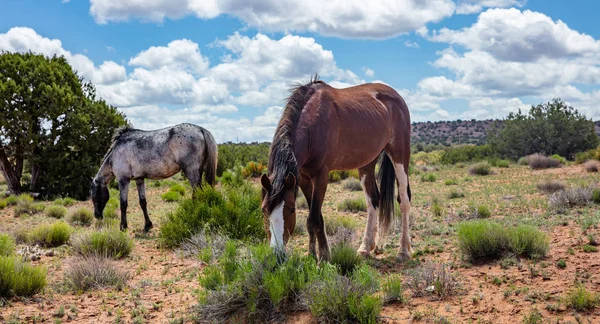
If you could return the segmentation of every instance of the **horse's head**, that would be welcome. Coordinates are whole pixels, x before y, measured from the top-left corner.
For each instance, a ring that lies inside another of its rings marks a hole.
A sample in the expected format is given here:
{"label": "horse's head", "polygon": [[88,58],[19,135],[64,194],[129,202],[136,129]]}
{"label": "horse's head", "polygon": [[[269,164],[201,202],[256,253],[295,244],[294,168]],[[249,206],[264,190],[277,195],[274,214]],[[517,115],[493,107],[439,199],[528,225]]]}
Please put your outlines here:
{"label": "horse's head", "polygon": [[292,173],[288,173],[281,188],[275,188],[267,175],[261,176],[262,192],[262,202],[261,206],[267,225],[267,233],[271,247],[276,247],[283,248],[287,242],[295,227],[296,219],[295,204],[297,188],[296,187],[296,178]]}
{"label": "horse's head", "polygon": [[109,191],[107,185],[98,179],[94,179],[91,185],[90,192],[92,200],[94,207],[94,215],[96,219],[102,219],[103,211],[109,199]]}

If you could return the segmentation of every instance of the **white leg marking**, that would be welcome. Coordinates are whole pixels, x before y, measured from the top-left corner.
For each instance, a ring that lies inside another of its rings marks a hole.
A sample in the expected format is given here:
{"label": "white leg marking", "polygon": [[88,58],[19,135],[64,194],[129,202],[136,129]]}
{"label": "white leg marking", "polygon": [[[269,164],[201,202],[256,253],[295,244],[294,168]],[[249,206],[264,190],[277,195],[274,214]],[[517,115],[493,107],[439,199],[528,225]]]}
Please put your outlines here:
{"label": "white leg marking", "polygon": [[370,251],[374,250],[376,246],[378,233],[378,209],[374,208],[371,200],[367,193],[366,184],[366,175],[363,175],[361,179],[361,184],[365,193],[367,207],[368,217],[363,238],[363,242],[359,248],[358,252],[365,256],[369,255]]}
{"label": "white leg marking", "polygon": [[283,202],[273,210],[270,216],[270,229],[271,235],[270,246],[274,248],[284,248],[283,234],[284,232],[284,225],[283,212],[284,202]]}
{"label": "white leg marking", "polygon": [[400,163],[394,164],[396,177],[398,181],[399,187],[398,185],[401,203],[400,206],[402,217],[402,233],[400,255],[401,258],[410,258],[412,252],[411,245],[410,235],[409,231],[410,213],[410,204],[408,194],[408,177],[404,170],[404,166]]}

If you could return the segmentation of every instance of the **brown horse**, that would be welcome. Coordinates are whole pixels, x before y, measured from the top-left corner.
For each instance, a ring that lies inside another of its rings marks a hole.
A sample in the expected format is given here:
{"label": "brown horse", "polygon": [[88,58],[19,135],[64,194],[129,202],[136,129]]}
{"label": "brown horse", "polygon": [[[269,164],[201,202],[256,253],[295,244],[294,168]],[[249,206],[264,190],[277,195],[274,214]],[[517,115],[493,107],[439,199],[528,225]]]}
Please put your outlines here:
{"label": "brown horse", "polygon": [[[360,253],[367,257],[376,246],[378,227],[385,233],[394,213],[395,182],[400,190],[397,198],[401,206],[402,220],[402,237],[399,255],[400,259],[409,259],[411,254],[411,245],[409,233],[410,189],[408,179],[408,168],[410,157],[410,118],[408,108],[402,97],[394,89],[382,84],[366,84],[344,89],[335,89],[316,77],[308,83],[293,89],[278,125],[271,145],[267,175],[261,178],[263,199],[262,208],[267,222],[271,246],[283,248],[294,229],[296,220],[295,203],[298,184],[304,194],[309,206],[309,215],[307,219],[307,229],[309,236],[309,254],[316,256],[316,240],[319,245],[319,258],[328,260],[330,253],[321,209],[328,183],[328,171],[358,169],[361,183],[366,197],[368,218]],[[375,176],[375,166],[380,160],[379,189]]]}

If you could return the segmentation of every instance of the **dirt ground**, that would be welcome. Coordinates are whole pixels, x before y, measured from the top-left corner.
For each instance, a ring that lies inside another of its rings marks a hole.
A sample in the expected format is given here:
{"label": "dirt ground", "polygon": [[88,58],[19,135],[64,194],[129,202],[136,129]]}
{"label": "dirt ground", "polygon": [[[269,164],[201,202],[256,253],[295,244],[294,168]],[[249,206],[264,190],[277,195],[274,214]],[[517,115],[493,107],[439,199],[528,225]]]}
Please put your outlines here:
{"label": "dirt ground", "polygon": [[[437,174],[436,182],[421,181],[422,172],[411,176],[413,198],[411,216],[411,234],[413,243],[414,261],[402,263],[395,259],[400,239],[396,230],[380,240],[382,252],[369,262],[383,273],[401,272],[418,264],[434,262],[447,264],[460,283],[460,293],[439,300],[428,297],[411,297],[407,304],[385,306],[380,321],[390,323],[509,323],[520,322],[535,309],[541,313],[544,323],[600,323],[600,308],[584,314],[566,308],[561,300],[579,281],[593,292],[600,293],[600,252],[585,253],[581,247],[588,242],[589,236],[598,238],[600,214],[598,205],[569,210],[565,215],[548,212],[548,196],[536,190],[536,184],[545,180],[559,180],[568,186],[585,185],[599,182],[600,175],[587,173],[578,165],[549,170],[534,171],[522,166],[512,165],[507,169],[494,168],[495,175],[473,176],[467,174],[467,168],[446,168],[427,172]],[[41,259],[31,263],[47,267],[48,285],[43,292],[29,299],[12,299],[0,308],[0,321],[8,323],[30,322],[109,323],[126,322],[183,323],[190,307],[196,304],[196,291],[200,289],[198,276],[203,266],[199,259],[185,258],[181,252],[158,248],[157,237],[162,218],[178,204],[162,202],[160,195],[168,190],[168,185],[158,187],[148,185],[147,192],[150,216],[156,227],[147,235],[142,233],[143,217],[138,205],[135,186],[130,186],[129,221],[129,235],[135,239],[135,248],[130,257],[116,262],[120,268],[129,272],[131,278],[123,289],[94,290],[80,294],[62,291],[63,272],[72,257],[67,245],[43,252]],[[485,205],[490,209],[492,217],[507,225],[521,223],[537,226],[550,236],[550,252],[545,259],[537,261],[521,259],[506,265],[507,260],[475,264],[465,261],[458,248],[454,227],[470,204]],[[338,211],[337,204],[346,198],[363,198],[363,192],[345,190],[339,182],[329,186],[323,211],[326,220],[338,217],[356,219],[354,246],[359,246],[366,219],[366,212],[351,213]],[[41,214],[14,218],[12,206],[0,210],[0,232],[10,233],[42,223],[56,221]],[[287,316],[287,322],[310,323],[315,321],[308,311]],[[306,251],[308,240],[305,233],[293,236],[290,243],[294,248]],[[430,208],[435,197],[442,207],[442,216],[434,216]],[[465,198],[450,199],[447,195],[452,190],[463,191]],[[93,208],[89,200],[67,208],[73,210],[83,206]],[[308,211],[299,209],[299,222],[303,222]],[[458,185],[445,185],[445,179],[456,178]],[[559,268],[556,264],[561,259],[566,262],[566,269]]]}

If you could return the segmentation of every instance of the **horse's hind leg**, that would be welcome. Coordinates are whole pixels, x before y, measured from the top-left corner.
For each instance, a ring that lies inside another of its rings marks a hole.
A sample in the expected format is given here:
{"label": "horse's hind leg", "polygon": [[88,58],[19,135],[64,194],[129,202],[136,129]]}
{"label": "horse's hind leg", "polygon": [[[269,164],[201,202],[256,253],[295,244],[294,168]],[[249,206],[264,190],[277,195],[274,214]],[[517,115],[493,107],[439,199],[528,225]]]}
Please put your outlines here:
{"label": "horse's hind leg", "polygon": [[362,243],[358,250],[359,253],[364,256],[369,256],[370,252],[373,251],[376,247],[378,235],[378,219],[379,197],[379,193],[376,182],[375,175],[375,166],[378,160],[376,159],[366,166],[359,169],[359,177],[365,196],[367,206],[368,218]]}
{"label": "horse's hind leg", "polygon": [[123,231],[127,229],[127,220],[126,216],[128,200],[128,191],[130,180],[131,179],[120,178],[122,179],[118,179],[118,185],[120,193],[120,200],[121,218],[120,229]]}
{"label": "horse's hind leg", "polygon": [[202,175],[202,174],[199,167],[193,165],[191,166],[183,166],[182,169],[183,172],[190,183],[193,191],[197,188],[201,187]]}
{"label": "horse's hind leg", "polygon": [[137,179],[136,181],[137,191],[138,189],[139,200],[140,206],[143,212],[145,223],[144,228],[144,232],[148,232],[153,226],[153,225],[149,217],[147,210],[147,203],[146,199],[145,188],[144,179]]}
{"label": "horse's hind leg", "polygon": [[395,152],[397,154],[390,154],[388,151],[388,154],[392,160],[398,186],[398,194],[397,199],[400,207],[402,218],[402,232],[401,245],[398,257],[402,260],[406,260],[410,259],[412,254],[410,232],[409,233],[410,223],[410,191],[408,175],[408,158],[406,155]]}

